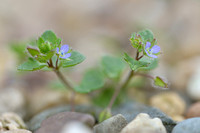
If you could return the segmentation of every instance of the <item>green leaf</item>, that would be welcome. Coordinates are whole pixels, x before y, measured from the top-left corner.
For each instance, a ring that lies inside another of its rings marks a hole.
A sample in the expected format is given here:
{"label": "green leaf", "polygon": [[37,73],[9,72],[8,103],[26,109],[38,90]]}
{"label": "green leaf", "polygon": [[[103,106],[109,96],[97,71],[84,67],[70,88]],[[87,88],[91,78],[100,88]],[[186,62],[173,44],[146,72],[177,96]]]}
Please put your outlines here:
{"label": "green leaf", "polygon": [[141,36],[141,37],[144,42],[142,43],[146,43],[148,40],[148,42],[152,42],[154,38],[153,32],[151,30],[147,29],[145,30],[143,30],[137,33]]}
{"label": "green leaf", "polygon": [[143,45],[142,39],[140,35],[136,33],[133,33],[131,36],[130,40],[133,47],[137,49],[138,49],[139,52],[142,52],[143,48],[143,47],[142,43]]}
{"label": "green leaf", "polygon": [[35,59],[42,63],[46,63],[51,57],[52,59],[52,55],[53,56],[55,52],[53,51],[48,52],[46,55],[38,55]]}
{"label": "green leaf", "polygon": [[39,70],[48,65],[44,64],[45,63],[40,63],[32,58],[29,58],[27,62],[24,63],[19,66],[18,65],[18,70],[23,71],[32,71]]}
{"label": "green leaf", "polygon": [[147,67],[148,65],[148,63],[147,62],[139,61],[136,60],[132,58],[126,53],[124,53],[124,59],[129,65],[132,70],[136,71],[140,68],[143,67]]}
{"label": "green leaf", "polygon": [[45,42],[50,42],[51,46],[52,44],[52,49],[55,49],[57,46],[58,48],[61,42],[61,39],[56,37],[55,33],[53,31],[49,30],[48,30],[44,32],[41,37]]}
{"label": "green leaf", "polygon": [[163,79],[157,76],[154,80],[154,85],[164,88],[168,88],[168,84],[164,81],[163,80]]}
{"label": "green leaf", "polygon": [[109,118],[112,117],[111,111],[108,109],[103,110],[99,115],[99,119],[98,117],[99,124],[100,123]]}
{"label": "green leaf", "polygon": [[26,43],[24,42],[16,42],[18,43],[14,42],[10,44],[10,48],[13,53],[15,53],[15,55],[16,55],[18,60],[20,63],[26,59],[27,53],[28,52],[25,52],[26,47]]}
{"label": "green leaf", "polygon": [[152,58],[145,56],[141,59],[139,60],[142,62],[146,62],[147,64],[147,66],[142,67],[138,70],[144,70],[148,71],[154,69],[158,66],[158,59]]}
{"label": "green leaf", "polygon": [[87,71],[84,75],[82,80],[79,86],[75,87],[75,90],[78,92],[83,93],[87,93],[91,91],[99,89],[103,87],[105,82],[104,81],[104,77],[103,72],[102,72],[99,70],[92,69],[92,70]]}
{"label": "green leaf", "polygon": [[62,66],[63,68],[75,66],[75,65],[79,64],[85,60],[85,57],[83,55],[76,51],[72,51],[71,56],[69,59],[71,60],[61,60]]}
{"label": "green leaf", "polygon": [[118,78],[123,70],[124,70],[125,66],[125,64],[120,58],[109,56],[104,56],[102,59],[102,63],[103,69],[107,76],[111,78]]}
{"label": "green leaf", "polygon": [[46,54],[47,53],[51,50],[51,46],[49,42],[44,42],[44,40],[40,37],[37,42],[38,46],[38,48],[39,48],[41,53]]}
{"label": "green leaf", "polygon": [[35,56],[40,54],[40,52],[36,49],[28,47],[27,48],[28,52],[30,53],[32,57],[36,57]]}

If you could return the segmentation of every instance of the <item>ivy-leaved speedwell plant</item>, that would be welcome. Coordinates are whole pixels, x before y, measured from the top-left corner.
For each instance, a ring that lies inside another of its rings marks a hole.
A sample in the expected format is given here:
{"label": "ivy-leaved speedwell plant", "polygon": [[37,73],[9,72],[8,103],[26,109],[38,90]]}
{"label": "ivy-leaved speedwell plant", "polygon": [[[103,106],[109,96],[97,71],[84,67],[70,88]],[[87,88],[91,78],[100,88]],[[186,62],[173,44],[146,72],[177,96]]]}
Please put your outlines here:
{"label": "ivy-leaved speedwell plant", "polygon": [[[61,39],[56,36],[53,32],[48,30],[43,33],[37,40],[37,46],[27,46],[28,61],[18,66],[18,70],[22,71],[26,71],[47,70],[55,72],[58,77],[65,86],[66,88],[71,90],[72,94],[71,99],[71,110],[74,111],[74,102],[75,92],[84,93],[88,93],[92,91],[100,89],[104,87],[106,79],[111,79],[117,81],[118,85],[115,85],[116,87],[113,94],[111,93],[110,97],[106,97],[99,99],[102,101],[109,101],[107,107],[100,113],[99,117],[99,121],[103,121],[111,116],[111,109],[117,98],[121,90],[127,88],[127,86],[131,80],[135,75],[138,75],[150,78],[154,81],[154,85],[160,87],[167,88],[168,86],[164,80],[158,76],[154,77],[145,73],[144,71],[149,71],[157,67],[158,63],[158,56],[161,52],[160,48],[157,44],[157,42],[153,34],[150,30],[145,30],[133,33],[130,39],[131,45],[137,50],[136,55],[133,59],[128,53],[124,53],[124,62],[121,58],[110,56],[104,56],[101,61],[101,66],[97,66],[89,70],[84,73],[82,81],[77,85],[71,85],[60,70],[60,68],[66,68],[74,66],[84,61],[85,57],[78,52],[73,50],[70,46],[66,44],[62,44]],[[125,62],[129,65],[130,71],[125,80],[121,79],[123,71],[126,67]]]}

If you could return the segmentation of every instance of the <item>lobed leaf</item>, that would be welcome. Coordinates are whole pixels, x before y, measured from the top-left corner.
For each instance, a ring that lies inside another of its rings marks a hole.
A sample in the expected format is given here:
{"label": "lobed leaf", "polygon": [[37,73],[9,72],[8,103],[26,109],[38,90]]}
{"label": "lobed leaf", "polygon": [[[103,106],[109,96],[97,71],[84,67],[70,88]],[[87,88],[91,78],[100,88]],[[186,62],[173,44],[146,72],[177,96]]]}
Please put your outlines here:
{"label": "lobed leaf", "polygon": [[144,42],[142,43],[146,43],[148,40],[148,42],[152,42],[154,38],[153,32],[151,30],[147,29],[145,30],[139,31],[138,33],[141,37]]}
{"label": "lobed leaf", "polygon": [[103,73],[99,70],[92,69],[92,70],[87,71],[84,75],[82,81],[79,86],[75,87],[75,90],[78,92],[83,93],[87,93],[92,91],[95,90],[99,89],[103,87],[105,82],[104,81],[104,77]]}
{"label": "lobed leaf", "polygon": [[148,65],[148,63],[147,62],[139,61],[136,60],[132,58],[126,53],[124,53],[124,59],[129,65],[132,70],[136,71],[140,68],[143,67],[147,67]]}
{"label": "lobed leaf", "polygon": [[56,49],[54,48],[59,47],[60,43],[61,43],[61,39],[59,38],[57,38],[56,34],[52,31],[50,30],[48,30],[44,32],[41,37],[45,42],[50,42],[51,46],[52,44],[52,49]]}
{"label": "lobed leaf", "polygon": [[40,54],[39,50],[38,50],[34,48],[27,47],[27,49],[29,53],[32,57],[36,57],[35,56]]}
{"label": "lobed leaf", "polygon": [[79,64],[85,60],[85,57],[83,55],[76,51],[72,51],[71,54],[70,58],[69,59],[71,60],[61,60],[61,63],[63,68],[75,66],[75,65]]}
{"label": "lobed leaf", "polygon": [[18,65],[18,70],[23,71],[32,71],[39,70],[48,65],[44,64],[45,63],[40,63],[32,58],[29,58],[27,62],[24,63],[19,66]]}
{"label": "lobed leaf", "polygon": [[104,56],[102,59],[102,63],[101,61],[103,68],[103,70],[108,77],[113,78],[118,78],[123,70],[124,70],[125,66],[125,64],[120,58],[109,56]]}

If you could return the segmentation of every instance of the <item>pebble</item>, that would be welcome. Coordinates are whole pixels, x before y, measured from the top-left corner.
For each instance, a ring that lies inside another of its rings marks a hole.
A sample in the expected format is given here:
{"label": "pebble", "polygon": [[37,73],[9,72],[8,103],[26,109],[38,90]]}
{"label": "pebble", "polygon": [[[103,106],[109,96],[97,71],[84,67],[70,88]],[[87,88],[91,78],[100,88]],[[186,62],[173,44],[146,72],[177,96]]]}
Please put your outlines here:
{"label": "pebble", "polygon": [[200,117],[200,102],[195,102],[197,103],[192,104],[189,108],[186,114],[186,117],[189,118],[196,117]]}
{"label": "pebble", "polygon": [[127,122],[125,118],[121,114],[117,114],[119,115],[116,115],[106,120],[99,124],[94,127],[94,133],[120,133],[123,128],[127,125]]}
{"label": "pebble", "polygon": [[23,129],[14,129],[16,130],[12,130],[0,132],[1,133],[33,133],[31,131]]}
{"label": "pebble", "polygon": [[73,121],[75,122],[70,122],[70,123],[65,125],[61,131],[60,133],[92,133],[92,130],[88,127],[82,123],[77,121]]}
{"label": "pebble", "polygon": [[148,116],[150,115],[143,113],[141,113],[137,115],[135,119],[128,124],[121,132],[122,133],[166,133],[166,130],[162,123],[162,121],[158,118],[153,118],[153,119]]}
{"label": "pebble", "polygon": [[125,118],[128,121],[126,122],[131,122],[137,115],[141,113],[145,113],[149,115],[152,118],[160,118],[167,131],[167,133],[171,133],[171,132],[173,128],[176,124],[176,122],[174,121],[168,116],[162,112],[158,109],[151,107],[138,103],[127,102],[126,104],[123,104],[118,107],[114,108],[113,107],[113,112],[111,113],[115,114],[113,115],[121,113]]}
{"label": "pebble", "polygon": [[5,113],[4,113],[0,115],[0,129],[1,129],[0,131],[12,130],[21,129],[25,129],[26,127],[25,123],[24,122],[21,118],[21,117],[14,113],[11,112],[7,113],[9,112]]}
{"label": "pebble", "polygon": [[[31,131],[36,131],[40,126],[43,120],[44,120],[49,117],[58,113],[63,112],[70,111],[70,106],[58,106],[56,107],[55,107],[45,110],[40,113],[36,115],[28,122],[28,126]],[[101,111],[102,109],[97,107],[85,105],[76,105],[75,107],[75,111],[85,113],[94,114],[95,117],[98,117],[98,115]]]}
{"label": "pebble", "polygon": [[20,90],[15,88],[4,88],[6,89],[1,89],[0,92],[0,113],[9,112],[15,112],[21,115],[24,115],[25,111],[24,113],[25,100],[24,96]]}
{"label": "pebble", "polygon": [[199,133],[200,131],[200,117],[195,117],[197,118],[193,118],[187,119],[177,124],[174,128],[172,132],[173,133]]}
{"label": "pebble", "polygon": [[177,93],[173,92],[163,92],[165,93],[161,93],[157,94],[150,98],[150,105],[159,109],[165,113],[173,118],[173,116],[179,116],[183,115],[183,114],[185,111],[186,107],[186,103],[184,101]]}
{"label": "pebble", "polygon": [[200,68],[196,69],[198,70],[195,70],[194,74],[191,76],[188,82],[187,88],[187,92],[191,99],[196,100],[200,100]]}
{"label": "pebble", "polygon": [[[28,106],[29,104],[28,109],[29,114],[33,116],[42,111],[59,105],[63,105],[70,102],[70,99],[69,101],[71,94],[68,92],[66,91],[62,92],[64,91],[49,90],[47,87],[46,89],[42,88],[36,91],[35,91],[28,96]],[[76,105],[79,104],[87,104],[89,101],[87,96],[79,94],[77,94],[74,101]],[[43,96],[45,93],[45,97]],[[39,103],[41,104],[38,104]]]}
{"label": "pebble", "polygon": [[90,116],[92,115],[80,113],[74,112],[62,112],[57,114],[56,114],[52,116],[51,116],[43,121],[40,128],[34,133],[57,133],[61,132],[61,131],[64,127],[67,124],[73,121],[78,121],[83,123],[91,127],[94,125],[95,121],[94,117]]}

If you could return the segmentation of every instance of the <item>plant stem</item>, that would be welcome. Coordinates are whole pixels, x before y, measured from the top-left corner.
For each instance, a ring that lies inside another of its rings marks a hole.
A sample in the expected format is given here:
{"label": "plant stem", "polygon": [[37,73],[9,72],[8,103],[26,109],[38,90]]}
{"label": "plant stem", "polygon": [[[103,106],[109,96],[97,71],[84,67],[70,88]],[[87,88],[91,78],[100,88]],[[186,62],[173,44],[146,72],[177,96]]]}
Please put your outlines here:
{"label": "plant stem", "polygon": [[141,73],[135,73],[135,75],[137,75],[142,76],[147,78],[154,79],[154,77],[150,75]]}
{"label": "plant stem", "polygon": [[126,87],[134,74],[134,71],[131,70],[128,75],[126,79],[125,81],[124,79],[124,82],[118,86],[117,87],[113,95],[107,108],[108,109],[112,110],[111,109],[116,99],[120,92],[120,90]]}
{"label": "plant stem", "polygon": [[[132,70],[131,70],[128,75],[126,79],[120,84],[119,84],[115,90],[115,91],[110,101],[110,102],[107,107],[108,110],[112,110],[111,109],[116,99],[119,94],[121,89],[126,88],[128,84],[133,76],[135,72]],[[143,55],[139,57],[139,51],[137,50],[135,58],[135,60],[138,60],[142,58],[143,56]]]}
{"label": "plant stem", "polygon": [[65,86],[65,87],[70,89],[72,93],[71,95],[70,102],[71,107],[71,111],[75,111],[74,103],[75,97],[75,90],[74,92],[73,87],[67,80],[64,76],[59,70],[57,63],[58,63],[58,59],[57,59],[55,68],[52,62],[52,59],[50,59],[49,62],[46,63],[50,66],[49,67],[53,68],[53,70],[56,74],[57,76]]}
{"label": "plant stem", "polygon": [[75,93],[72,86],[71,85],[65,78],[63,75],[59,70],[55,69],[54,70],[54,71],[60,80],[61,80],[67,89],[68,87],[71,91],[72,92],[70,100],[71,110],[71,111],[75,111],[74,107]]}

